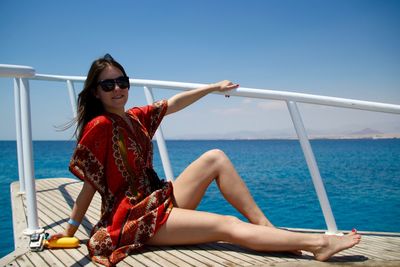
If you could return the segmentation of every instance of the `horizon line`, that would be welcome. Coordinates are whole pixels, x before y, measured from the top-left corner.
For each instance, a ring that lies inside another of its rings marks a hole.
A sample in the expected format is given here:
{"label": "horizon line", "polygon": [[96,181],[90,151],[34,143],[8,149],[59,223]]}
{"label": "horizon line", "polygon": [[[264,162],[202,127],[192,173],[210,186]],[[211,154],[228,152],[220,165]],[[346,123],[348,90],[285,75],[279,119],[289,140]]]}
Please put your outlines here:
{"label": "horizon line", "polygon": [[[300,140],[296,137],[290,138],[289,136],[284,138],[165,138],[165,141],[297,141]],[[392,136],[366,136],[354,137],[350,136],[336,137],[309,137],[308,140],[373,140],[400,139],[400,133]],[[33,139],[32,142],[62,142],[60,141],[67,142],[76,142],[76,140],[66,139]],[[0,142],[16,142],[16,139],[0,139]],[[157,142],[157,140],[153,138],[152,142]]]}

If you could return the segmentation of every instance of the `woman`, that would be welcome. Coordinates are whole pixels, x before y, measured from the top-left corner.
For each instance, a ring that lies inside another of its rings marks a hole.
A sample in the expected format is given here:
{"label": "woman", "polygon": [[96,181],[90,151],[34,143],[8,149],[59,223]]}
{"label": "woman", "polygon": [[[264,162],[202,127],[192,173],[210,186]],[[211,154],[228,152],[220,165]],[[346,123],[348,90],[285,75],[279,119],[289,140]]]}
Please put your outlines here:
{"label": "woman", "polygon": [[[70,171],[84,182],[82,189],[74,205],[71,216],[64,233],[55,234],[52,238],[74,235],[96,191],[100,193],[102,200],[101,218],[92,231],[88,246],[92,259],[105,265],[114,265],[134,250],[145,244],[154,245],[169,245],[192,244],[220,241],[226,241],[259,251],[290,251],[299,252],[303,250],[313,253],[316,259],[323,261],[336,253],[359,243],[361,237],[355,231],[343,237],[297,233],[281,230],[274,227],[256,204],[244,183],[225,154],[219,150],[212,150],[205,153],[186,168],[173,183],[160,181],[152,167],[152,138],[163,117],[178,111],[193,103],[210,92],[217,91],[223,92],[235,89],[238,85],[228,81],[223,81],[193,90],[177,94],[169,99],[157,102],[152,105],[125,110],[129,92],[129,80],[123,67],[108,54],[92,63],[83,90],[79,95],[77,125],[78,143],[70,164]],[[232,216],[224,216],[195,210],[209,185],[214,179],[225,199],[250,221],[244,222]]]}

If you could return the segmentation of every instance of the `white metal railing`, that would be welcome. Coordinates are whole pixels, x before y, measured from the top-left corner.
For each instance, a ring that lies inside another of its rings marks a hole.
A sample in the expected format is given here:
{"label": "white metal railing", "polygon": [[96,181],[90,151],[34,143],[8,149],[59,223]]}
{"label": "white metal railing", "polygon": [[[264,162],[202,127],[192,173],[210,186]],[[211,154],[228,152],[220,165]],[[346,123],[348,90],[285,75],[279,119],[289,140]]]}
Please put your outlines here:
{"label": "white metal railing", "polygon": [[[74,87],[74,82],[85,82],[86,76],[69,76],[37,74],[32,67],[0,64],[0,77],[14,78],[15,109],[16,121],[16,135],[19,172],[20,192],[26,192],[28,215],[28,227],[25,232],[29,234],[39,231],[36,204],[36,196],[33,166],[32,145],[29,95],[29,80],[40,80],[66,82],[70,97],[72,112],[76,116],[76,97]],[[241,97],[280,100],[286,102],[308,166],[324,217],[327,227],[327,234],[338,234],[337,227],[320,173],[299,111],[296,102],[338,107],[365,110],[388,113],[400,114],[400,105],[324,96],[281,91],[240,87],[235,90],[222,93],[215,93]],[[154,102],[151,88],[179,90],[185,91],[203,86],[205,84],[135,79],[131,79],[130,83],[134,86],[143,86],[148,104]],[[162,131],[161,125],[156,134],[157,143],[166,177],[170,180],[174,179]]]}

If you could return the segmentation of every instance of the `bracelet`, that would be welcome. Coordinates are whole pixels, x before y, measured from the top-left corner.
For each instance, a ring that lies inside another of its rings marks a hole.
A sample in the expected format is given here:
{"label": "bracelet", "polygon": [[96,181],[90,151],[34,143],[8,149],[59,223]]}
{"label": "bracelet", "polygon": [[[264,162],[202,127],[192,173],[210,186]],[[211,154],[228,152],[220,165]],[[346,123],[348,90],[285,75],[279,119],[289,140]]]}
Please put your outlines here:
{"label": "bracelet", "polygon": [[71,218],[68,220],[68,224],[73,225],[71,226],[79,227],[80,223],[76,221]]}

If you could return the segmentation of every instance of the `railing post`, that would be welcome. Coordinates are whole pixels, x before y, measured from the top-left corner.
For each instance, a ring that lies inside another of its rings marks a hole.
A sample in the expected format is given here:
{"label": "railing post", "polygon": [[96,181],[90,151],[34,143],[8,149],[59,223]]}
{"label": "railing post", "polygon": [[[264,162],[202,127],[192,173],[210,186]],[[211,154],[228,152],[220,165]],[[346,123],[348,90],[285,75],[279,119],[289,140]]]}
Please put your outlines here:
{"label": "railing post", "polygon": [[[164,171],[166,177],[169,181],[173,181],[174,177],[166,145],[165,140],[163,134],[161,124],[155,134],[160,155]],[[145,86],[144,89],[145,94],[148,104],[152,104],[154,102],[154,98],[152,93],[151,88]]]}
{"label": "railing post", "polygon": [[15,78],[14,79],[14,99],[15,111],[16,133],[17,157],[18,161],[18,170],[20,187],[19,189],[19,193],[25,193],[25,177],[24,172],[23,157],[22,142],[21,121],[21,117],[20,90],[19,79]]}
{"label": "railing post", "polygon": [[295,128],[307,163],[312,179],[323,213],[327,227],[327,234],[338,234],[338,232],[336,224],[331,208],[327,195],[315,158],[303,123],[298,109],[296,103],[292,101],[287,101],[287,105]]}
{"label": "railing post", "polygon": [[36,197],[36,192],[34,176],[33,154],[32,147],[32,140],[31,125],[30,110],[29,87],[29,83],[27,79],[24,78],[20,79],[21,101],[20,103],[21,107],[21,119],[22,143],[25,184],[27,204],[27,214],[28,228],[24,232],[24,234],[30,235],[36,232],[43,231],[38,226],[37,204]]}
{"label": "railing post", "polygon": [[67,80],[67,86],[68,88],[70,101],[73,114],[74,117],[78,116],[77,115],[77,111],[76,96],[74,88],[74,85],[72,81],[71,80]]}

